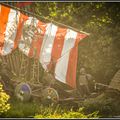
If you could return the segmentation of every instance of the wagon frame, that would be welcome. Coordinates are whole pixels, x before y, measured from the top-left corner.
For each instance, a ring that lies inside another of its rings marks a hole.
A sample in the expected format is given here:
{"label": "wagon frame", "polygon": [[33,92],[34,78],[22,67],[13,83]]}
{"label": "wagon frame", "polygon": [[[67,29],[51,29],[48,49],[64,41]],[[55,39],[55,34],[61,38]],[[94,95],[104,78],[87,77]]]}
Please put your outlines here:
{"label": "wagon frame", "polygon": [[[30,100],[31,96],[33,98],[37,98],[41,101],[42,98],[44,100],[46,96],[48,99],[52,99],[53,102],[58,102],[59,98],[58,92],[53,88],[48,85],[44,85],[41,80],[43,76],[41,78],[40,73],[41,71],[42,75],[44,71],[43,71],[42,67],[41,67],[38,59],[29,58],[23,54],[20,50],[16,49],[15,51],[8,55],[0,57],[2,61],[2,65],[3,65],[5,70],[3,74],[7,76],[10,79],[8,80],[2,80],[1,78],[0,82],[4,85],[5,90],[9,92],[7,93],[14,94],[17,98],[16,94],[21,94],[20,93],[19,89],[18,92],[17,93],[15,93],[16,89],[18,89],[23,86],[28,86],[29,92],[29,93],[26,94],[27,96],[26,100],[25,98],[21,101],[26,101]],[[6,67],[8,68],[5,68]],[[11,86],[13,87],[10,87]]]}

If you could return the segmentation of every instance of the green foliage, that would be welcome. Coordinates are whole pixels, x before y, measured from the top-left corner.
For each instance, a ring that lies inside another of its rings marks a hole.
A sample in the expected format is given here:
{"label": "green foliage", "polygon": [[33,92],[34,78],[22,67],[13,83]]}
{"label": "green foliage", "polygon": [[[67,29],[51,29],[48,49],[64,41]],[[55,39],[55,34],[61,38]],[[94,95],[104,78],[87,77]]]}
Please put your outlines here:
{"label": "green foliage", "polygon": [[23,118],[28,117],[26,118],[34,116],[36,112],[38,112],[39,107],[39,103],[30,102],[24,103],[21,102],[16,100],[12,100],[11,103],[11,109],[7,112],[5,113],[3,117],[9,118],[13,117],[11,118]]}
{"label": "green foliage", "polygon": [[66,109],[63,108],[62,110],[59,106],[60,105],[55,106],[52,104],[53,105],[46,106],[40,105],[40,107],[36,116],[38,116],[38,114],[41,115],[45,116],[49,116],[53,114],[59,114],[57,113],[62,114],[67,111],[66,110]]}
{"label": "green foliage", "polygon": [[4,114],[6,112],[10,109],[10,104],[8,103],[9,97],[10,99],[9,95],[7,95],[4,91],[2,87],[4,86],[0,83],[0,115]]}
{"label": "green foliage", "polygon": [[91,98],[84,101],[83,105],[85,109],[84,108],[84,112],[88,112],[87,113],[96,111],[97,110],[99,111],[99,115],[102,117],[112,117],[116,115],[116,116],[120,114],[120,100],[119,102],[120,97],[114,93],[114,97],[110,95],[108,95],[105,93],[103,94],[102,94],[95,98]]}
{"label": "green foliage", "polygon": [[70,110],[69,110],[63,106],[63,107],[59,105],[54,105],[52,104],[48,106],[41,105],[40,103],[36,102],[32,102],[22,103],[18,101],[14,100],[12,100],[11,103],[11,109],[2,115],[3,119],[4,117],[7,118],[34,118],[32,117],[37,118],[98,118],[99,116],[98,112],[93,112],[89,114],[85,114],[83,111],[83,108],[81,108],[77,110],[76,111],[71,108]]}
{"label": "green foliage", "polygon": [[[77,111],[73,111],[73,109],[72,109],[68,111],[64,110],[59,107],[56,107],[55,109],[51,106],[47,108],[42,109],[44,108],[41,109],[45,112],[38,112],[40,113],[38,114],[37,115],[36,113],[35,118],[98,118],[99,117],[98,112],[93,112],[93,113],[86,115],[85,113],[84,115],[83,108],[81,108]],[[50,111],[48,112],[45,111]]]}

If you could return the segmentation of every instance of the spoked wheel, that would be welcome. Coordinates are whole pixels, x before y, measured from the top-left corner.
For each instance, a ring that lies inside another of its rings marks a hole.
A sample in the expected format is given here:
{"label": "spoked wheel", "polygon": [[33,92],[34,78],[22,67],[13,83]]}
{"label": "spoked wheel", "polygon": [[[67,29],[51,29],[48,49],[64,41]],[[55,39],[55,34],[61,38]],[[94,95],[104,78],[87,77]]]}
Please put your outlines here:
{"label": "spoked wheel", "polygon": [[42,102],[45,103],[57,103],[59,100],[59,96],[57,91],[53,88],[47,88],[43,90],[42,95]]}
{"label": "spoked wheel", "polygon": [[31,96],[31,90],[30,86],[26,83],[21,83],[17,85],[15,89],[15,95],[17,99],[23,102],[25,101],[29,101]]}

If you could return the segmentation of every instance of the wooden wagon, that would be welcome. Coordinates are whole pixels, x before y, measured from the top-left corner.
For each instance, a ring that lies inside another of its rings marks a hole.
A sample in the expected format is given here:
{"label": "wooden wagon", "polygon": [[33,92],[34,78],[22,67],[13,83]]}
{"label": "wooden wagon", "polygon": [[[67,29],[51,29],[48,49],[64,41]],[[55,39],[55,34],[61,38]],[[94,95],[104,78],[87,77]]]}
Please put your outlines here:
{"label": "wooden wagon", "polygon": [[0,81],[3,85],[5,90],[11,95],[15,95],[16,97],[22,101],[29,101],[31,97],[36,98],[36,97],[43,100],[47,98],[53,100],[51,101],[56,102],[59,100],[59,96],[57,91],[53,88],[50,87],[49,84],[50,83],[46,84],[42,80],[44,76],[44,71],[41,66],[38,60],[38,59],[29,58],[22,53],[22,52],[17,49],[15,51],[10,54],[5,56],[1,56],[1,67],[2,69],[0,70],[1,74],[0,72],[1,77]]}

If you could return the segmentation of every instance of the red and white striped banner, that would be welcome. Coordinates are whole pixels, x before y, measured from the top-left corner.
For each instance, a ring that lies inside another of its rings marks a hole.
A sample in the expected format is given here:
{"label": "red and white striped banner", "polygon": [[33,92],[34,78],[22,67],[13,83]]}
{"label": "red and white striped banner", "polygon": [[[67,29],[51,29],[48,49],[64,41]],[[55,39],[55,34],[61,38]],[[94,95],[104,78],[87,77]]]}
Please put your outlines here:
{"label": "red and white striped banner", "polygon": [[52,23],[44,23],[37,19],[33,17],[29,17],[22,14],[18,11],[12,9],[1,5],[0,8],[0,18],[1,16],[0,23],[0,54],[2,55],[6,55],[10,53],[16,48],[18,47],[24,54],[30,57],[34,57],[38,59],[42,65],[45,70],[49,70],[49,71],[53,70],[56,79],[60,81],[69,85],[74,88],[76,87],[76,72],[77,66],[78,48],[78,44],[81,40],[87,36],[87,35],[82,33],[76,32],[68,28],[63,28],[59,27]]}

